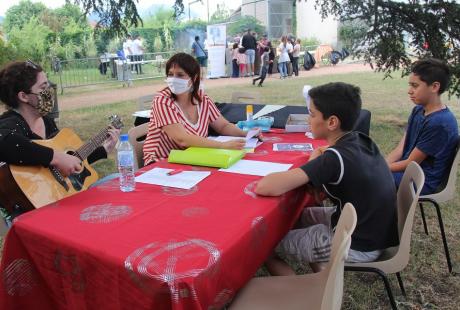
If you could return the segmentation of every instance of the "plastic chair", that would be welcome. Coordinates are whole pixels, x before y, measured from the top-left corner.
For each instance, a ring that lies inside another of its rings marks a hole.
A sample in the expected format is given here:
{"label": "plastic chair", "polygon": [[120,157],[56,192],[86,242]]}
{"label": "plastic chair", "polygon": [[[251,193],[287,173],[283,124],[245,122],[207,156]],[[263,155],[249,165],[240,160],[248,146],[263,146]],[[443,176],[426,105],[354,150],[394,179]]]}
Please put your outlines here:
{"label": "plastic chair", "polygon": [[398,228],[400,244],[395,247],[385,249],[377,261],[365,263],[345,263],[345,271],[351,271],[370,272],[377,273],[381,278],[384,283],[392,308],[397,309],[396,303],[386,274],[396,273],[397,279],[403,295],[406,295],[400,273],[408,264],[410,256],[410,246],[414,215],[420,193],[424,183],[425,177],[423,171],[417,163],[411,162],[406,169],[399,188],[397,194]]}
{"label": "plastic chair", "polygon": [[[260,103],[260,96],[258,93],[242,92],[233,92],[232,95],[231,99],[231,103],[252,103],[250,104],[256,103]],[[244,102],[240,100],[242,99],[245,101]]]}
{"label": "plastic chair", "polygon": [[346,203],[343,209],[332,242],[331,258],[325,270],[317,273],[303,275],[266,277],[253,278],[238,294],[230,306],[230,310],[256,310],[281,309],[285,310],[294,309],[324,309],[333,310],[341,308],[343,292],[343,282],[344,262],[348,254],[351,242],[351,235],[355,228],[357,219],[356,213],[354,208],[350,203]]}
{"label": "plastic chair", "polygon": [[368,136],[369,136],[370,126],[371,117],[371,113],[370,111],[365,109],[361,109],[360,113],[357,119],[353,128],[354,131],[358,131]]}
{"label": "plastic chair", "polygon": [[135,156],[135,164],[134,166],[135,170],[139,170],[138,169],[143,167],[144,166],[143,155],[143,146],[145,138],[147,134],[148,128],[149,123],[144,123],[144,124],[131,128],[128,132],[128,136],[130,144],[132,145],[134,150]]}
{"label": "plastic chair", "polygon": [[151,108],[154,95],[146,95],[148,96],[143,96],[138,98],[138,109],[139,111],[152,109]]}
{"label": "plastic chair", "polygon": [[444,248],[445,255],[448,267],[449,273],[453,272],[452,271],[452,266],[447,242],[444,229],[444,226],[441,214],[440,205],[438,204],[452,200],[455,196],[456,186],[456,182],[458,169],[458,165],[460,160],[460,136],[457,141],[456,152],[455,156],[452,163],[448,177],[447,183],[442,190],[437,193],[432,194],[428,195],[424,195],[420,196],[419,200],[419,204],[424,228],[426,234],[428,234],[428,231],[423,208],[423,203],[431,203],[436,209],[437,216],[442,239]]}

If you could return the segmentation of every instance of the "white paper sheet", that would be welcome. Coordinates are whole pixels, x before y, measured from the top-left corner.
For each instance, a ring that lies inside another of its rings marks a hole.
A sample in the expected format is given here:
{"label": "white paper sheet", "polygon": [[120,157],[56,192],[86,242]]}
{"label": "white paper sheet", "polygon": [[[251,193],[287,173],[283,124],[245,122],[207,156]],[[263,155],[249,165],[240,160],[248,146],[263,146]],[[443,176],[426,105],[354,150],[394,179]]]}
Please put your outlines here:
{"label": "white paper sheet", "polygon": [[247,160],[242,159],[230,167],[225,169],[223,168],[218,170],[220,171],[234,173],[251,175],[264,176],[274,172],[280,172],[289,170],[292,164],[286,164],[270,162]]}
{"label": "white paper sheet", "polygon": [[225,142],[233,140],[241,139],[245,139],[246,141],[244,148],[253,149],[257,147],[257,146],[261,144],[259,140],[256,138],[251,138],[247,139],[243,137],[227,136],[218,136],[216,137],[212,136],[207,138],[209,139],[221,142]]}
{"label": "white paper sheet", "polygon": [[150,114],[151,110],[144,110],[140,111],[137,111],[132,114],[135,117],[137,117],[150,118]]}
{"label": "white paper sheet", "polygon": [[190,189],[212,173],[209,171],[184,171],[180,173],[170,176],[166,174],[175,169],[158,168],[154,168],[146,172],[141,175],[136,177],[136,182],[159,185],[178,188],[185,189]]}
{"label": "white paper sheet", "polygon": [[285,105],[265,105],[265,106],[254,115],[253,114],[253,119],[257,119],[259,117],[266,115],[270,113],[281,109],[285,107]]}
{"label": "white paper sheet", "polygon": [[273,151],[302,151],[309,152],[313,151],[313,147],[311,143],[274,143],[273,146]]}

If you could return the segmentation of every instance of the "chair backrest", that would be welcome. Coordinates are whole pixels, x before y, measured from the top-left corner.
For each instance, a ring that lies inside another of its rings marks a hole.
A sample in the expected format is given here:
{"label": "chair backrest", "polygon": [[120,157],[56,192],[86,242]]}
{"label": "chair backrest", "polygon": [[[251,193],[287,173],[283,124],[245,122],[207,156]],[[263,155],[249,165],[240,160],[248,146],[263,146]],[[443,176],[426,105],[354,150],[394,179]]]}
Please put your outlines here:
{"label": "chair backrest", "polygon": [[244,92],[233,92],[232,95],[231,99],[231,103],[250,103],[252,104],[256,103],[260,103],[260,96],[258,93]]}
{"label": "chair backrest", "polygon": [[146,110],[151,109],[153,99],[154,95],[147,95],[138,98],[138,110]]}
{"label": "chair backrest", "polygon": [[415,162],[411,162],[407,167],[402,178],[397,194],[398,229],[400,242],[398,250],[392,259],[393,261],[394,259],[395,269],[397,264],[400,271],[403,268],[408,264],[410,255],[410,244],[415,211],[421,191],[423,187],[425,179],[425,176],[420,166]]}
{"label": "chair backrest", "polygon": [[[442,202],[450,200],[454,198],[456,190],[456,186],[458,167],[460,160],[460,135],[457,139],[457,142],[455,152],[450,169],[446,185],[439,193],[434,194],[438,202]],[[427,195],[430,196],[432,195]]]}
{"label": "chair backrest", "polygon": [[135,170],[136,170],[143,167],[144,166],[143,155],[143,149],[144,139],[139,139],[147,135],[148,127],[149,123],[145,123],[138,126],[131,128],[128,132],[129,141],[130,143],[133,147],[135,155]]}
{"label": "chair backrest", "polygon": [[330,260],[327,268],[328,272],[328,276],[322,300],[321,307],[322,310],[339,309],[341,308],[343,292],[344,269],[344,265],[351,243],[351,236],[355,228],[357,220],[356,211],[351,203],[346,203],[342,210],[332,242],[332,246]]}

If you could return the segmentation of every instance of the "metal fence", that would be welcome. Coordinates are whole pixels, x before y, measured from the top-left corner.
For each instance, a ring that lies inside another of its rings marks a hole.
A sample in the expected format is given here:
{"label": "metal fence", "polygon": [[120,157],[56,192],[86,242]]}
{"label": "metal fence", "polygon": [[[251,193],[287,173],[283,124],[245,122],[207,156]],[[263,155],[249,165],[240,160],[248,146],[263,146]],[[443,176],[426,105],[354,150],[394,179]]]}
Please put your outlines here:
{"label": "metal fence", "polygon": [[114,54],[103,56],[96,58],[87,58],[67,60],[61,60],[56,58],[52,59],[51,64],[52,69],[50,75],[50,79],[56,82],[63,94],[65,88],[69,88],[99,84],[106,83],[120,82],[130,86],[133,80],[150,79],[164,76],[164,67],[167,61],[177,51],[168,51],[170,52],[152,53],[146,53],[140,56],[135,56],[130,59],[124,60]]}

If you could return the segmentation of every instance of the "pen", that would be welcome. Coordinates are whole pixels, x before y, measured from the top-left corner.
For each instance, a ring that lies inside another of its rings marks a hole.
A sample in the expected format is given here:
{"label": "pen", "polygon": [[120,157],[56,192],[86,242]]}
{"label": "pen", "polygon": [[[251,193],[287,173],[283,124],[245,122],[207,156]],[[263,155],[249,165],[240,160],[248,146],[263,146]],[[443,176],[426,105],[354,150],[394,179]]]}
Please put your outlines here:
{"label": "pen", "polygon": [[168,172],[167,173],[168,176],[170,176],[178,174],[184,171],[183,169],[175,169],[173,170],[172,170]]}

